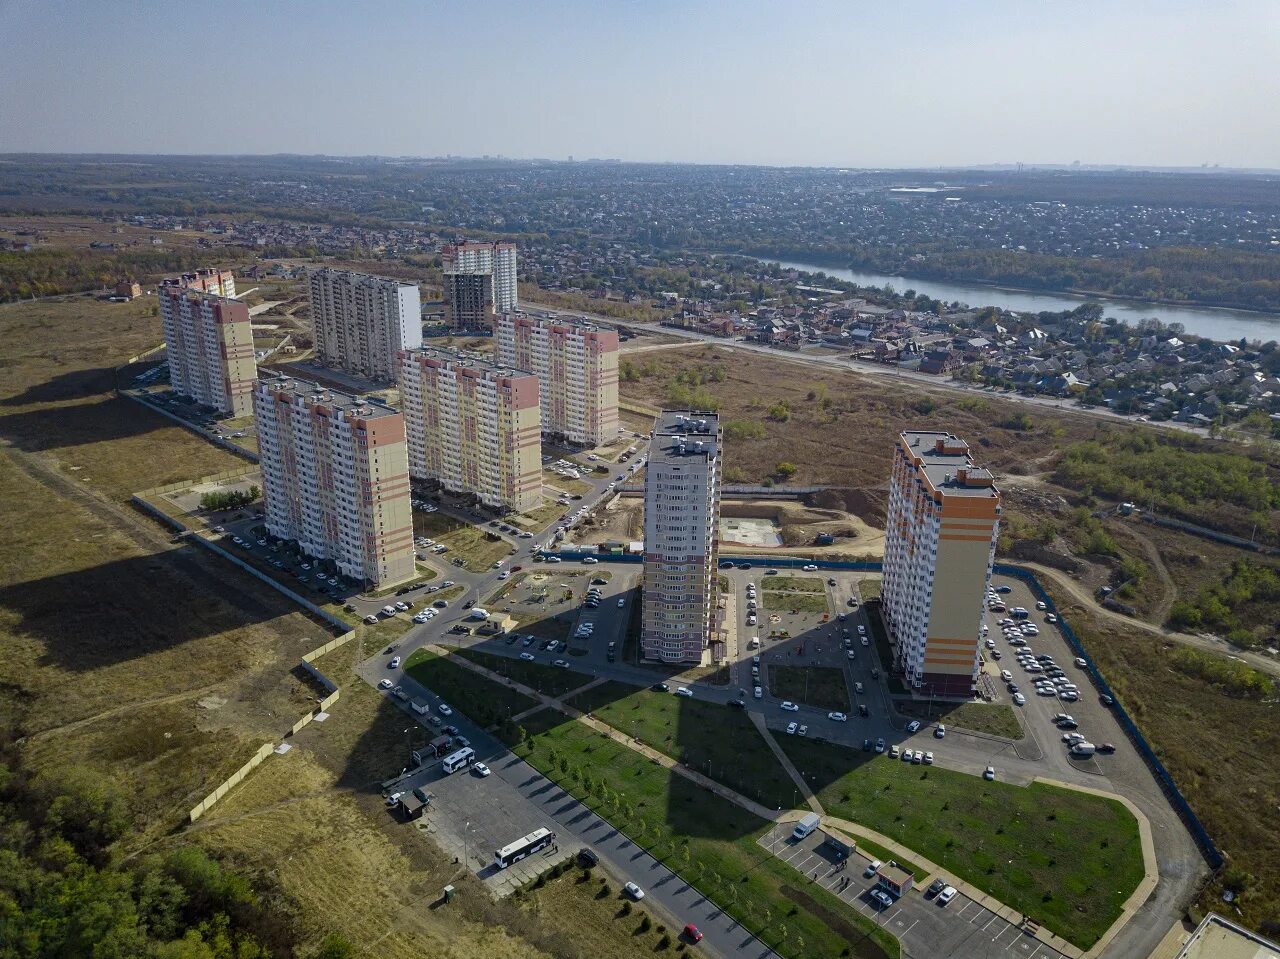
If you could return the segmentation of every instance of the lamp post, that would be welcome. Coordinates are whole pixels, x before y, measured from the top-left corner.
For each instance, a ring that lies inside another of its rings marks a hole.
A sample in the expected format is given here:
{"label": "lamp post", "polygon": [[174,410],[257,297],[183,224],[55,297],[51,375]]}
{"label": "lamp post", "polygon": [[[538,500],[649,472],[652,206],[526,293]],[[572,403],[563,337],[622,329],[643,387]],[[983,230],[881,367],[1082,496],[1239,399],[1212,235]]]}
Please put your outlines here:
{"label": "lamp post", "polygon": [[464,868],[469,868],[469,859],[468,836],[470,826],[470,822],[467,821],[464,828],[464,858],[463,862]]}

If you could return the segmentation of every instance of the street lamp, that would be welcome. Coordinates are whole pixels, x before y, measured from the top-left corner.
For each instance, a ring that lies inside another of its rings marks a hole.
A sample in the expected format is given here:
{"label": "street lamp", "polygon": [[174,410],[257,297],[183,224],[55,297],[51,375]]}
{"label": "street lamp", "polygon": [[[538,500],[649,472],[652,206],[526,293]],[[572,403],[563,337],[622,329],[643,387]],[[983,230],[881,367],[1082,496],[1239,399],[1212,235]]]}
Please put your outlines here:
{"label": "street lamp", "polygon": [[464,858],[463,862],[464,868],[469,868],[468,834],[471,822],[467,821],[464,828]]}

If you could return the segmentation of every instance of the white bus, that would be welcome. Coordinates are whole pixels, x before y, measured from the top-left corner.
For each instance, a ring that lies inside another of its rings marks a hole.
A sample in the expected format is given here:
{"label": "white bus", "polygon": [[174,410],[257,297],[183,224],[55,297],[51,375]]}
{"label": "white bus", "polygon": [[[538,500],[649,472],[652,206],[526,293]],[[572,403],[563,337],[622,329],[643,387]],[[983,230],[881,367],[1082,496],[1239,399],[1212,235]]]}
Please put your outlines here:
{"label": "white bus", "polygon": [[445,757],[442,764],[445,773],[452,773],[467,766],[474,760],[475,754],[473,749],[469,747],[465,747]]}
{"label": "white bus", "polygon": [[544,827],[538,829],[524,837],[500,849],[495,852],[495,864],[500,869],[505,868],[529,855],[541,850],[555,842],[556,834],[552,831]]}

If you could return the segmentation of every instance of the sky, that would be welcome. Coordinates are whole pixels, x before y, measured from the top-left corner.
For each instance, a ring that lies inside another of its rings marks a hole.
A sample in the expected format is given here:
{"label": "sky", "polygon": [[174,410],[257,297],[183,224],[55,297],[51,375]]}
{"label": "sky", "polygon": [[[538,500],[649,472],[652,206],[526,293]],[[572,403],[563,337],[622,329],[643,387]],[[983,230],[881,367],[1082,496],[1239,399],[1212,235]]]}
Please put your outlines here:
{"label": "sky", "polygon": [[1280,0],[735,0],[264,0],[191,3],[186,0],[0,0],[0,152],[47,152],[504,156],[854,167],[927,167],[1019,162],[1280,168]]}

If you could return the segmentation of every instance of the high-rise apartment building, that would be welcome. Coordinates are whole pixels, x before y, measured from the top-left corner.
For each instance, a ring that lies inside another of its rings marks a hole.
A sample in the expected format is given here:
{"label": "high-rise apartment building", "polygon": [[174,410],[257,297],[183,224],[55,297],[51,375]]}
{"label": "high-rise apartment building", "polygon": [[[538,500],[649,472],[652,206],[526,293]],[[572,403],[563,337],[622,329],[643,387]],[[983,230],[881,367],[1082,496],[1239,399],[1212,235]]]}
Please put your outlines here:
{"label": "high-rise apartment building", "polygon": [[304,554],[332,562],[339,573],[372,585],[387,585],[412,578],[415,574],[413,526],[404,419],[400,412],[380,403],[332,391],[312,383],[280,376],[262,380],[253,392],[267,529],[275,536],[297,542]]}
{"label": "high-rise apartment building", "polygon": [[497,362],[534,372],[539,377],[542,428],[545,435],[592,447],[608,444],[618,436],[618,334],[584,322],[542,319],[516,313],[504,313],[497,318],[495,330]]}
{"label": "high-rise apartment building", "polygon": [[234,275],[232,271],[209,268],[183,274],[179,277],[162,280],[161,288],[180,288],[191,289],[227,298],[234,298],[236,295]]}
{"label": "high-rise apartment building", "polygon": [[409,471],[415,479],[437,482],[448,491],[473,494],[480,502],[492,508],[520,512],[542,505],[539,385],[535,374],[494,364],[472,355],[435,348],[422,348],[401,353],[400,388],[409,445]]}
{"label": "high-rise apartment building", "polygon": [[496,315],[517,311],[518,305],[516,246],[512,242],[464,242],[445,246],[442,250],[443,280],[446,320],[454,329],[491,329]]}
{"label": "high-rise apartment building", "polygon": [[257,372],[250,316],[246,304],[172,284],[159,287],[158,298],[166,344],[171,386],[174,392],[194,398],[198,402],[233,416],[246,415],[252,411],[252,398]]}
{"label": "high-rise apartment building", "polygon": [[894,455],[888,509],[881,607],[894,649],[894,666],[917,693],[964,697],[972,695],[980,666],[981,625],[998,532],[1001,498],[990,472],[973,464],[968,444],[950,433],[909,431],[901,433]]}
{"label": "high-rise apartment building", "polygon": [[416,284],[401,280],[322,267],[309,273],[310,308],[317,358],[324,365],[379,382],[395,382],[400,351],[419,347],[422,342],[420,295]]}
{"label": "high-rise apartment building", "polygon": [[688,411],[664,411],[654,428],[645,480],[645,522],[641,648],[645,658],[665,662],[697,662],[703,660],[712,638],[716,603],[722,441],[718,417],[712,413]]}

